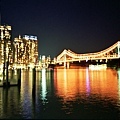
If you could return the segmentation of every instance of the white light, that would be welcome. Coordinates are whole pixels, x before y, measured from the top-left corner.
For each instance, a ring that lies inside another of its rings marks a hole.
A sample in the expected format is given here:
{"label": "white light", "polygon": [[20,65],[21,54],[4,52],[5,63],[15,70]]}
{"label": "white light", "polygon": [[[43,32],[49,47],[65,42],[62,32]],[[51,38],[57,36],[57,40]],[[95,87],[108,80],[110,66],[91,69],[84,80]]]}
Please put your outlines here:
{"label": "white light", "polygon": [[46,92],[47,94],[46,87],[46,69],[44,67],[42,70],[42,97],[43,103],[45,99],[46,101]]}
{"label": "white light", "polygon": [[27,40],[37,40],[37,36],[28,35],[24,35],[23,38]]}

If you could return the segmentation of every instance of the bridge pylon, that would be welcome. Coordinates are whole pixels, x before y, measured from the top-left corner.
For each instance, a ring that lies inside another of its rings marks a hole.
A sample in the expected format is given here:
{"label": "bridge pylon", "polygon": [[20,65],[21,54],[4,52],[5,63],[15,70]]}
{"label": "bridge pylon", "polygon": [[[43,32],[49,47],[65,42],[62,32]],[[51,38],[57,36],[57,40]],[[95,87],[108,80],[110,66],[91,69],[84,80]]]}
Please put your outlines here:
{"label": "bridge pylon", "polygon": [[66,68],[66,54],[64,54],[64,68]]}

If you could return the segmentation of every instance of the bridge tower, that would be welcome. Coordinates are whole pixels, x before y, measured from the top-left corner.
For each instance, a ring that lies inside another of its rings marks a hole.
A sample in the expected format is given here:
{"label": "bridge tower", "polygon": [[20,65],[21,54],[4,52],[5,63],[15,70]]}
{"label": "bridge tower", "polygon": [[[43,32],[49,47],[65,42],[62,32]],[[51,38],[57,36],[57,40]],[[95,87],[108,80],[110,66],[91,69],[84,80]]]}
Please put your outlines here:
{"label": "bridge tower", "polygon": [[66,50],[64,50],[64,68],[66,68]]}
{"label": "bridge tower", "polygon": [[118,41],[118,56],[120,59],[120,41]]}
{"label": "bridge tower", "polygon": [[64,50],[64,68],[69,68],[70,64],[71,63],[67,62],[67,50]]}

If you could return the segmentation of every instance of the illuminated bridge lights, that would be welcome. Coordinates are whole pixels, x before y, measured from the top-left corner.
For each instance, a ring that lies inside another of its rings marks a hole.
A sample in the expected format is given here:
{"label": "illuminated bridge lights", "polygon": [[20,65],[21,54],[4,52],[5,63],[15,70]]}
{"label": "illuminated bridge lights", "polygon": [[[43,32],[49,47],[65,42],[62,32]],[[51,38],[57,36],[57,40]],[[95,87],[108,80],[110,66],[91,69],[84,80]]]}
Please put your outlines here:
{"label": "illuminated bridge lights", "polygon": [[67,51],[66,49],[59,55],[58,55],[56,60],[55,63],[70,62],[77,61],[81,61],[96,60],[101,60],[106,59],[104,60],[111,59],[116,59],[120,58],[120,41],[117,42],[111,46],[104,50],[97,52],[92,53],[78,54],[68,49]]}

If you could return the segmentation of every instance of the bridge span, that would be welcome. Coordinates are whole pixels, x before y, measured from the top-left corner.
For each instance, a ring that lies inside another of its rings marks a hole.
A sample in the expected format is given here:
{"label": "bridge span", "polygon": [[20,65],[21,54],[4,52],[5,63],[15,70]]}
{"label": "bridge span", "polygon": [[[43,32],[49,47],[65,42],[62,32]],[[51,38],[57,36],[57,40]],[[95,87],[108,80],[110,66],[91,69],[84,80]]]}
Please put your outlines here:
{"label": "bridge span", "polygon": [[111,46],[106,49],[105,49],[101,51],[92,53],[78,54],[68,49],[69,50],[64,49],[62,53],[60,53],[54,61],[54,64],[64,64],[64,67],[69,66],[70,62],[79,61],[79,62],[82,61],[86,61],[86,62],[90,60],[92,61],[93,60],[97,60],[101,61],[105,60],[106,62],[110,59],[119,59],[120,57],[120,41],[117,42]]}

